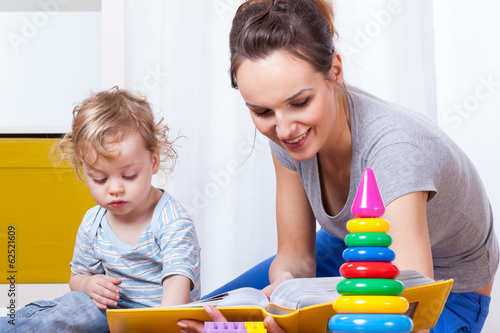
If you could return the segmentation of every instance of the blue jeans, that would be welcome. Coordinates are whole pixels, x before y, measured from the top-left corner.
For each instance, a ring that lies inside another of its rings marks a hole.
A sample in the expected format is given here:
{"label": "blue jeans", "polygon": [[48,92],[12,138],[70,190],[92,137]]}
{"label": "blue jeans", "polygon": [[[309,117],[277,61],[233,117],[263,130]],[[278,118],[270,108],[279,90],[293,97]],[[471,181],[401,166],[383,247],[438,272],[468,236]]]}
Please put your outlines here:
{"label": "blue jeans", "polygon": [[[97,307],[86,293],[82,291],[74,291],[66,294],[51,301],[39,301],[33,302],[18,310],[15,314],[14,326],[9,321],[13,320],[9,317],[0,317],[0,332],[34,332],[38,333],[47,332],[109,332],[108,322],[105,310],[100,310]],[[117,308],[122,308],[141,307],[137,304],[133,304],[119,300]]]}
{"label": "blue jeans", "polygon": [[[450,293],[448,299],[435,327],[431,331],[431,333],[452,333],[465,332],[480,333],[483,326],[489,310],[490,297],[484,296],[474,293]],[[318,277],[333,276],[339,276],[339,268],[345,262],[342,256],[342,252],[346,247],[345,243],[321,229],[316,233],[316,268]],[[248,271],[218,289],[203,297],[204,298],[210,297],[219,294],[241,287],[253,287],[259,289],[266,287],[269,283],[268,273],[271,264],[274,258],[274,256],[254,266]]]}
{"label": "blue jeans", "polygon": [[450,293],[448,299],[435,327],[431,331],[432,333],[449,332],[465,332],[480,333],[483,327],[489,312],[490,297],[471,292],[467,293]]}

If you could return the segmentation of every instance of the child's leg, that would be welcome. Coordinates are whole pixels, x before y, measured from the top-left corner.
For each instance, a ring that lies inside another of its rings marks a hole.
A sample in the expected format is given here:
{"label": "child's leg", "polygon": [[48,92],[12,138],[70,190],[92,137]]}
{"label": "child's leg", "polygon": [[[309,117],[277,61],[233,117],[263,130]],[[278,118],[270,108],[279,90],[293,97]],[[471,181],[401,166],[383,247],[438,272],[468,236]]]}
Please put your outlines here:
{"label": "child's leg", "polygon": [[[316,251],[317,277],[338,276],[340,266],[345,262],[342,256],[342,252],[346,247],[344,242],[333,236],[320,228],[316,235]],[[270,266],[275,257],[275,255],[263,261],[233,280],[202,298],[206,298],[239,288],[246,287],[251,287],[261,289],[269,285],[269,281],[268,274]]]}
{"label": "child's leg", "polygon": [[471,292],[469,293],[450,293],[449,297],[435,327],[431,331],[431,333],[448,332],[452,333],[461,332],[465,332],[480,333],[484,324],[489,311],[490,297]]}
{"label": "child's leg", "polygon": [[81,291],[69,293],[51,301],[38,301],[31,303],[20,309],[15,314],[14,326],[10,322],[11,318],[7,317],[0,318],[0,332],[109,332],[107,318],[104,310],[99,310],[87,294]]}

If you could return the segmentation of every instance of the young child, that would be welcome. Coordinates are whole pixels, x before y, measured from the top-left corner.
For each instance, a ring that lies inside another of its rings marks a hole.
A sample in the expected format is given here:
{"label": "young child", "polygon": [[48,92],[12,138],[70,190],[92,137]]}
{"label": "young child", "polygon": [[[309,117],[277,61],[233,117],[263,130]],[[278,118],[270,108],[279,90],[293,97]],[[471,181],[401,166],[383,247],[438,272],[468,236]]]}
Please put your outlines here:
{"label": "young child", "polygon": [[172,142],[167,139],[168,127],[155,120],[149,103],[144,99],[126,90],[115,88],[91,96],[74,109],[72,131],[66,134],[53,148],[58,161],[70,161],[78,175],[87,185],[93,198],[98,205],[87,211],[78,230],[73,258],[71,262],[70,293],[52,301],[34,302],[16,312],[16,327],[0,320],[0,331],[85,331],[94,332],[109,331],[105,308],[130,308],[164,306],[188,303],[199,298],[199,248],[193,222],[180,204],[165,191],[151,185],[152,178],[159,170],[161,162],[169,162],[172,168],[177,155]]}

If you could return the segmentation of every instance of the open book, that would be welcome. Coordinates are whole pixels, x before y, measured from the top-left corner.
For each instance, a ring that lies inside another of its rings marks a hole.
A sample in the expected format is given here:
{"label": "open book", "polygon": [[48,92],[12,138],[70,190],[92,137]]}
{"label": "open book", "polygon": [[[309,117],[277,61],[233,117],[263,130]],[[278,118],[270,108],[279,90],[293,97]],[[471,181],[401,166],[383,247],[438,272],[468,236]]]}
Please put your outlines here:
{"label": "open book", "polygon": [[[326,277],[288,280],[277,286],[269,300],[261,291],[253,288],[241,288],[203,300],[183,305],[163,308],[127,309],[113,309],[107,310],[108,322],[112,333],[129,332],[179,332],[180,328],[175,325],[181,319],[193,319],[201,321],[211,321],[210,317],[204,312],[203,305],[209,304],[217,307],[229,321],[261,321],[269,314],[273,315],[280,326],[288,333],[325,333],[328,321],[335,313],[331,304],[339,295],[336,291],[336,285],[344,278],[340,277]],[[435,325],[445,303],[452,286],[453,280],[435,281],[422,275],[418,271],[408,270],[400,272],[398,279],[406,286],[402,296],[407,298],[410,303],[410,307],[406,314],[414,320],[414,331],[431,328]]]}
{"label": "open book", "polygon": [[[207,305],[212,305],[218,307],[256,306],[265,309],[269,314],[282,315],[287,314],[296,310],[315,305],[330,302],[340,296],[336,290],[337,284],[345,278],[340,277],[322,277],[318,278],[306,278],[289,280],[285,281],[276,287],[269,299],[265,296],[263,292],[254,288],[241,288],[218,295],[199,301],[183,305],[169,307],[172,308],[201,307]],[[397,279],[403,283],[406,289],[420,285],[429,284],[436,282],[432,279],[424,276],[417,271],[411,270],[406,270],[401,272]]]}
{"label": "open book", "polygon": [[330,302],[340,295],[336,292],[336,285],[344,278],[340,277],[325,277],[321,278],[311,278],[287,280],[277,286],[271,295],[269,300],[262,291],[249,287],[237,289],[199,301],[183,305],[168,307],[172,308],[199,307],[206,305],[212,305],[216,307],[236,307],[244,305],[245,307],[252,306],[259,307],[266,310],[269,314],[283,315],[308,306]]}

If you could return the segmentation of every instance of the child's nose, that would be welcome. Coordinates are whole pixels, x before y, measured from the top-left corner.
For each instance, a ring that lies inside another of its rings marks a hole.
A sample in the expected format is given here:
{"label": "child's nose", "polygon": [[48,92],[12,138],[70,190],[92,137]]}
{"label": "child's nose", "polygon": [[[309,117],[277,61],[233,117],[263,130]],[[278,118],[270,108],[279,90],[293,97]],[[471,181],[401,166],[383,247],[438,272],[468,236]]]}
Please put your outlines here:
{"label": "child's nose", "polygon": [[123,193],[124,189],[123,182],[119,180],[111,180],[109,183],[108,191],[111,195],[115,195],[121,193]]}

